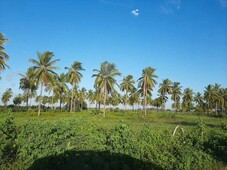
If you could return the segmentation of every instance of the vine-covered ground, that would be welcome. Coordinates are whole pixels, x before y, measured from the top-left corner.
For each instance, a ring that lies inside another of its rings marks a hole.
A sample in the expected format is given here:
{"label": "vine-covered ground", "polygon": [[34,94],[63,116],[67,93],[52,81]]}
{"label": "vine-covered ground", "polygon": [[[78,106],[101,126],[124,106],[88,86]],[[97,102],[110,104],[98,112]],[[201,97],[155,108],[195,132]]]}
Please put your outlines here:
{"label": "vine-covered ground", "polygon": [[[0,113],[0,169],[205,169],[222,169],[226,168],[227,160],[227,132],[226,128],[227,122],[227,118],[223,117],[214,117],[210,116],[181,113],[167,112],[158,112],[150,111],[145,118],[141,118],[141,111],[117,111],[119,112],[108,111],[106,117],[104,118],[94,110],[88,110],[86,111],[71,113],[64,113],[44,112],[39,118],[35,112],[24,112],[12,113],[8,111]],[[176,128],[175,135],[172,134]]]}

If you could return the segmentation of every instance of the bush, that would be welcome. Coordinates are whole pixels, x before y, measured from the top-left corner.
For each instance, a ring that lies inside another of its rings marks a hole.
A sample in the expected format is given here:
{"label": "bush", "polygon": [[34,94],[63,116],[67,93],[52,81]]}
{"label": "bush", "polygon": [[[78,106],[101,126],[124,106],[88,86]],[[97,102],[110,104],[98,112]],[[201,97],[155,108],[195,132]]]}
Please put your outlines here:
{"label": "bush", "polygon": [[212,130],[208,137],[208,138],[204,144],[204,147],[207,152],[208,153],[215,157],[216,159],[221,161],[225,163],[227,163],[227,135],[226,130],[218,129],[214,130]]}
{"label": "bush", "polygon": [[[80,160],[90,168],[97,161],[109,161],[113,167],[121,167],[114,164],[119,163],[123,169],[134,166],[143,169],[206,169],[216,162],[213,157],[227,164],[226,156],[227,154],[227,136],[226,131],[218,129],[211,132],[207,131],[205,124],[201,120],[194,129],[181,133],[178,132],[172,137],[172,131],[167,130],[163,131],[154,131],[149,124],[145,124],[141,131],[135,134],[130,125],[122,124],[117,125],[113,128],[107,125],[99,125],[103,122],[89,122],[83,119],[71,120],[60,120],[56,122],[51,122],[31,119],[23,125],[19,126],[15,126],[13,118],[10,116],[2,122],[0,126],[0,169],[28,169],[32,164],[38,160],[46,159],[42,161],[47,165],[49,160],[57,167],[63,167],[64,160],[87,159],[85,160]],[[58,162],[59,154],[63,158]],[[135,161],[134,163],[129,163],[129,159]],[[106,160],[105,155],[108,155],[108,160]],[[97,159],[93,157],[97,155]],[[83,156],[78,156],[79,153]],[[89,157],[86,158],[87,153]],[[116,163],[116,157],[118,161]]]}
{"label": "bush", "polygon": [[4,165],[6,166],[15,160],[17,156],[17,147],[16,143],[17,135],[17,129],[14,123],[13,117],[11,116],[10,116],[6,118],[6,119],[0,127],[0,165]]}

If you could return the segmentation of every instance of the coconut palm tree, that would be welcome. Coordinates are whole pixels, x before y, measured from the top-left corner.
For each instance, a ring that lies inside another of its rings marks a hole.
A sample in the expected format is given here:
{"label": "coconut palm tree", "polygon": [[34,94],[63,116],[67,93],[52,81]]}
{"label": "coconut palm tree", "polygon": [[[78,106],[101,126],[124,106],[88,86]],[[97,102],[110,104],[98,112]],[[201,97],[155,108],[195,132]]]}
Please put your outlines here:
{"label": "coconut palm tree", "polygon": [[7,103],[8,103],[13,94],[12,89],[10,88],[8,88],[2,95],[1,101],[4,103],[5,107],[7,107]]}
{"label": "coconut palm tree", "polygon": [[197,92],[194,97],[194,102],[198,104],[196,105],[201,108],[203,107],[203,97],[201,93],[199,92]]}
{"label": "coconut palm tree", "polygon": [[151,92],[153,88],[157,83],[155,79],[155,78],[159,77],[154,73],[156,69],[149,67],[145,68],[142,72],[142,77],[141,77],[137,80],[138,82],[139,91],[138,91],[141,95],[143,98],[143,109],[144,111],[142,115],[143,117],[146,116],[146,108],[147,104],[146,100],[148,95],[152,96],[151,95]]}
{"label": "coconut palm tree", "polygon": [[188,111],[190,111],[193,107],[192,100],[193,102],[193,93],[192,89],[188,88],[187,87],[184,91],[183,95],[183,99],[182,106],[184,108]]}
{"label": "coconut palm tree", "polygon": [[131,75],[127,75],[124,79],[123,77],[122,83],[120,85],[120,89],[121,91],[125,91],[125,98],[124,102],[125,106],[125,112],[126,110],[127,105],[128,101],[127,103],[128,97],[128,92],[133,93],[136,89],[134,85],[135,81],[134,79],[133,81],[133,76]]}
{"label": "coconut palm tree", "polygon": [[160,93],[160,97],[164,100],[160,100],[165,103],[162,103],[163,109],[164,111],[165,105],[166,101],[167,103],[168,97],[165,95],[173,93],[172,92],[172,84],[171,80],[167,79],[164,79],[162,83],[159,84],[159,88],[158,92]]}
{"label": "coconut palm tree", "polygon": [[53,75],[57,75],[58,74],[54,72],[54,70],[60,68],[53,65],[60,60],[58,59],[52,60],[52,59],[54,56],[55,55],[51,52],[47,51],[42,54],[38,52],[37,51],[38,60],[31,58],[28,60],[34,64],[33,68],[35,72],[35,76],[37,79],[37,85],[41,85],[39,102],[38,111],[38,116],[40,116],[40,111],[42,96],[43,86],[49,85],[48,84],[49,82],[53,82],[54,80]]}
{"label": "coconut palm tree", "polygon": [[115,90],[114,90],[111,95],[110,99],[110,103],[113,107],[113,111],[114,110],[116,106],[117,106],[121,103],[122,99],[121,95]]}
{"label": "coconut palm tree", "polygon": [[132,94],[131,92],[129,99],[129,103],[133,108],[134,111],[135,109],[135,105],[137,104],[139,106],[141,100],[140,99],[139,93],[137,92],[133,92]]}
{"label": "coconut palm tree", "polygon": [[207,109],[208,107],[208,111],[209,113],[210,109],[212,109],[212,103],[214,100],[214,95],[215,97],[214,93],[215,93],[213,85],[209,84],[206,88],[205,86],[204,97],[205,101],[206,99]]}
{"label": "coconut palm tree", "polygon": [[171,98],[174,102],[172,106],[172,108],[176,109],[177,112],[180,108],[180,97],[182,93],[181,91],[182,85],[181,87],[179,82],[174,82],[172,86],[172,89]]}
{"label": "coconut palm tree", "polygon": [[64,92],[65,94],[69,89],[66,83],[67,83],[67,76],[63,73],[62,73],[57,77],[56,86],[57,84],[57,89],[58,89],[57,93],[59,97],[60,103],[60,109],[62,112],[62,104]]}
{"label": "coconut palm tree", "polygon": [[93,104],[94,104],[95,99],[95,95],[93,91],[93,90],[90,89],[87,93],[87,98],[89,102],[89,107],[90,109],[91,106],[90,105]]}
{"label": "coconut palm tree", "polygon": [[20,80],[19,90],[20,89],[22,89],[24,92],[26,96],[26,106],[28,110],[28,103],[29,97],[31,98],[37,89],[37,87],[35,83],[36,81],[34,69],[31,67],[29,68],[28,68],[27,72],[24,74],[19,73],[20,77],[21,75],[22,77]]}
{"label": "coconut palm tree", "polygon": [[83,103],[86,98],[86,94],[87,92],[86,88],[83,87],[82,89],[78,91],[78,97],[79,101],[80,105],[79,103],[80,109],[81,111],[83,107]]}
{"label": "coconut palm tree", "polygon": [[213,100],[215,104],[215,112],[217,116],[218,106],[219,102],[220,104],[221,96],[220,91],[221,85],[216,83],[215,84],[213,87],[213,91],[214,89],[213,94],[213,99],[215,100]]}
{"label": "coconut palm tree", "polygon": [[92,77],[96,77],[95,82],[95,88],[96,86],[98,90],[100,93],[103,89],[104,93],[104,100],[103,98],[104,109],[103,116],[105,117],[106,100],[109,93],[111,93],[114,89],[114,85],[117,84],[116,81],[115,76],[120,76],[121,74],[117,69],[115,64],[112,64],[106,61],[101,64],[100,70],[96,69],[92,70],[95,72],[97,72],[97,73],[92,75]]}
{"label": "coconut palm tree", "polygon": [[70,108],[70,112],[71,112],[75,111],[73,109],[73,103],[75,103],[74,100],[74,92],[75,92],[74,90],[76,86],[81,80],[81,78],[84,76],[79,72],[84,70],[86,69],[83,69],[82,65],[83,64],[77,61],[73,61],[75,62],[70,66],[72,67],[66,67],[64,68],[68,70],[68,73],[66,74],[70,83],[71,83],[72,87],[72,92],[71,90],[72,94],[70,95],[72,95],[71,99]]}
{"label": "coconut palm tree", "polygon": [[22,95],[20,94],[18,95],[15,97],[14,97],[13,101],[14,105],[18,106],[22,103],[23,99]]}
{"label": "coconut palm tree", "polygon": [[162,95],[171,94],[172,90],[172,81],[168,79],[165,79],[162,81],[163,82],[159,84],[159,88],[158,92]]}
{"label": "coconut palm tree", "polygon": [[225,106],[227,102],[227,88],[221,88],[220,91],[220,101],[221,109],[222,113],[223,113]]}
{"label": "coconut palm tree", "polygon": [[102,98],[103,94],[101,90],[103,90],[98,88],[98,84],[95,84],[94,87],[95,88],[94,95],[94,99],[96,102],[96,109],[99,108],[100,110],[100,106],[102,101],[103,96]]}
{"label": "coconut palm tree", "polygon": [[59,96],[57,96],[57,95],[59,91],[57,82],[58,80],[58,75],[53,75],[53,81],[50,81],[46,86],[45,91],[48,92],[49,92],[49,95],[52,91],[51,100],[52,109],[53,111],[54,103],[54,99]]}
{"label": "coconut palm tree", "polygon": [[163,102],[162,103],[162,99],[159,95],[159,97],[155,98],[152,103],[153,106],[157,108],[156,109],[158,112],[158,108],[161,107]]}
{"label": "coconut palm tree", "polygon": [[164,107],[164,106],[168,99],[168,97],[164,94],[158,94],[158,98],[157,99],[158,103],[162,108],[163,111]]}
{"label": "coconut palm tree", "polygon": [[[5,34],[0,33],[0,73],[6,69],[6,68],[10,68],[9,67],[6,63],[6,61],[9,59],[9,55],[4,51],[4,44],[9,40],[5,38],[4,35]],[[1,80],[1,76],[0,78]]]}

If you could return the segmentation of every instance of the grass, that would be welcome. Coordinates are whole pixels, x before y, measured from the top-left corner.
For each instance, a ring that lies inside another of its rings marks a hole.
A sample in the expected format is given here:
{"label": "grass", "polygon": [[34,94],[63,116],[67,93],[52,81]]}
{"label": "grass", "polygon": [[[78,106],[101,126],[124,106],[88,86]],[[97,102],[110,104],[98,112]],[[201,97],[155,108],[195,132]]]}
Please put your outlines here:
{"label": "grass", "polygon": [[[44,168],[35,168],[43,165],[46,167],[50,166],[49,161],[52,160],[51,166],[65,166],[66,155],[70,157],[69,161],[69,165],[77,166],[74,161],[84,162],[81,167],[87,166],[87,161],[92,168],[94,166],[90,161],[95,158],[94,162],[97,162],[97,154],[99,160],[102,164],[106,164],[106,159],[115,160],[114,165],[119,165],[122,159],[131,160],[128,162],[143,161],[152,163],[152,167],[166,167],[163,169],[174,167],[178,167],[178,169],[186,169],[184,167],[193,168],[196,161],[201,168],[206,165],[213,166],[209,169],[222,169],[226,168],[226,143],[226,130],[222,129],[212,130],[227,124],[227,116],[221,118],[202,115],[197,115],[194,113],[177,113],[169,111],[162,112],[153,111],[149,110],[146,118],[141,118],[141,111],[125,111],[120,110],[116,112],[107,110],[105,119],[101,113],[96,114],[95,110],[90,109],[85,111],[71,113],[67,112],[44,112],[38,117],[36,112],[13,112],[9,111],[0,112],[0,124],[10,115],[12,115],[17,126],[13,127],[10,123],[1,127],[9,132],[19,132],[15,139],[7,136],[2,138],[6,141],[1,144],[1,149],[0,153],[6,153],[4,149],[11,149],[8,156],[12,157],[16,146],[17,159],[14,160],[12,167],[30,167],[30,169],[46,169]],[[171,138],[172,133],[177,125],[179,125],[178,134]],[[201,139],[201,129],[197,127],[204,127],[203,124],[207,126],[202,133],[205,137]],[[1,167],[6,167],[4,161],[8,162],[7,153]],[[185,135],[181,135],[181,128],[184,128]],[[127,162],[123,162],[123,165],[131,165]],[[10,144],[11,148],[3,143]],[[24,145],[27,141],[29,145]],[[137,165],[144,164],[140,162]],[[12,129],[20,129],[17,131]],[[20,126],[26,124],[26,126]]]}
{"label": "grass", "polygon": [[222,118],[214,117],[203,115],[196,115],[192,113],[188,114],[184,113],[176,113],[168,111],[165,112],[149,111],[145,118],[141,118],[141,111],[120,111],[116,112],[108,111],[105,118],[100,114],[94,114],[94,110],[86,110],[84,111],[71,113],[67,112],[43,112],[41,116],[38,117],[36,112],[20,112],[12,113],[8,112],[0,113],[0,122],[5,116],[6,118],[9,114],[13,115],[16,124],[21,125],[31,120],[32,119],[42,121],[50,121],[52,122],[60,120],[84,120],[91,124],[95,124],[101,127],[103,126],[114,127],[115,125],[124,123],[126,124],[130,124],[135,131],[139,131],[143,126],[145,124],[149,124],[155,131],[160,130],[170,129],[174,130],[174,128],[178,125],[185,130],[190,129],[197,125],[198,122],[203,121],[207,127],[211,129],[214,128],[219,127],[223,124],[227,125],[227,117]]}

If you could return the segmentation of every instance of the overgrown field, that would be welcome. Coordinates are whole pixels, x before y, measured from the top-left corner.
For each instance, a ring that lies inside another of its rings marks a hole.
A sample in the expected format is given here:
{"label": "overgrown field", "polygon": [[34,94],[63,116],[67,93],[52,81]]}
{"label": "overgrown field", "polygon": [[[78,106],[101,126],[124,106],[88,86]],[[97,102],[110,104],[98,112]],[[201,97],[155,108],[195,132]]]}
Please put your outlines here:
{"label": "overgrown field", "polygon": [[[0,113],[0,169],[224,169],[227,165],[227,118],[223,117],[221,118],[188,114],[168,112],[149,112],[146,118],[142,119],[140,111],[116,112],[107,111],[107,115],[104,119],[101,114],[95,114],[95,110],[89,110],[85,111],[72,113],[57,113],[45,112],[39,117],[34,113],[12,113],[8,111]],[[176,132],[173,136],[174,129],[178,126]]]}

